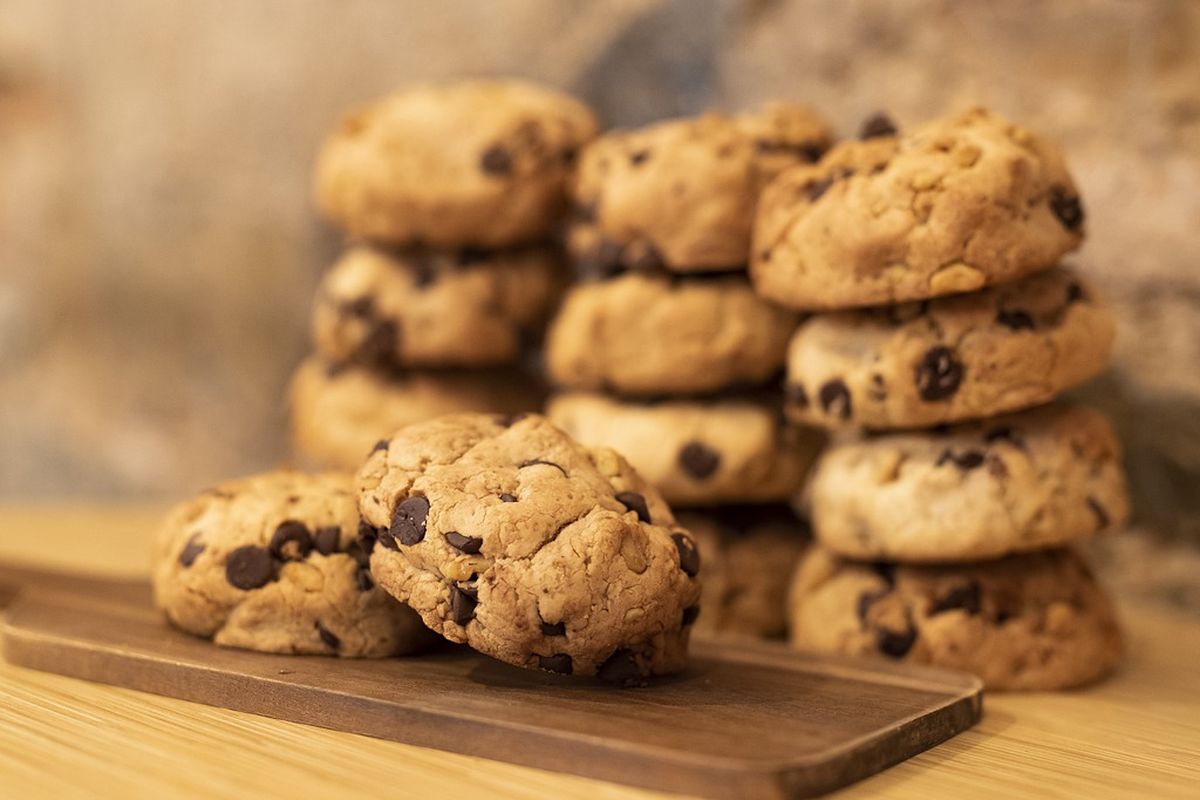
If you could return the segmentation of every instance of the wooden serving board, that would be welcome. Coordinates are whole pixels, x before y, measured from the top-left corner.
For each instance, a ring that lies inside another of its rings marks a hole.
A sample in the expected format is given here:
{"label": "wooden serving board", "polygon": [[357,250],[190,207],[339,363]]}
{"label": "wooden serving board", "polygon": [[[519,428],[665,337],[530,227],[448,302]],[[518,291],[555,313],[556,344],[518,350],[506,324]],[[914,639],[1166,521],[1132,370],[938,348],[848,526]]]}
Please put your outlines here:
{"label": "wooden serving board", "polygon": [[0,642],[6,659],[16,665],[318,726],[653,789],[714,798],[793,798],[814,796],[854,782],[941,742],[974,724],[981,715],[982,684],[972,676],[928,668],[802,655],[778,645],[695,642],[688,672],[645,688],[617,689],[591,681],[508,667],[464,648],[449,646],[419,657],[368,661],[312,656],[279,656],[225,649],[170,629],[152,607],[147,585],[0,567],[0,605],[8,601]]}

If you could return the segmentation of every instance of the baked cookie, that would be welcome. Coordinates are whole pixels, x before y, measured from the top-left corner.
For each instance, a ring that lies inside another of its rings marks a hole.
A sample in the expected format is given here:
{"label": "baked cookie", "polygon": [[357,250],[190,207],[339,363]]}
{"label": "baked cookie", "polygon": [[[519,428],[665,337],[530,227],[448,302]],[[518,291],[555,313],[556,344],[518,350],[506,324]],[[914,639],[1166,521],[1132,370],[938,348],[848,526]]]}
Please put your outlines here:
{"label": "baked cookie", "polygon": [[569,232],[569,246],[575,258],[591,271],[603,274],[626,268],[664,267],[681,272],[742,269],[748,261],[754,209],[760,192],[781,170],[815,161],[830,144],[830,130],[808,108],[778,102],[756,112],[731,117],[716,113],[661,122],[641,129],[609,132],[584,149],[572,191],[578,212]]}
{"label": "baked cookie", "polygon": [[316,164],[315,191],[317,202],[328,218],[354,235],[400,244],[423,244],[436,247],[499,247],[542,239],[552,231],[566,204],[566,186],[579,148],[596,134],[597,123],[589,108],[561,92],[514,80],[466,80],[447,84],[417,86],[392,95],[346,117],[322,147]]}
{"label": "baked cookie", "polygon": [[428,626],[446,637],[513,665],[629,683],[684,668],[688,635],[699,594],[699,557],[693,539],[677,526],[667,504],[613,450],[584,448],[540,416],[451,415],[403,429],[371,456],[358,475],[360,511],[376,538],[370,568],[381,587],[416,610]]}
{"label": "baked cookie", "polygon": [[911,566],[843,561],[824,548],[815,545],[802,560],[792,585],[789,601],[790,639],[796,648],[852,655],[872,654],[976,673],[990,690],[1060,689],[1085,684],[1100,678],[1118,662],[1122,648],[1120,631],[1111,603],[1082,560],[1071,550],[1047,550],[992,561],[939,566]]}
{"label": "baked cookie", "polygon": [[420,251],[386,251],[369,247],[357,247],[347,251],[325,275],[317,291],[312,320],[313,339],[317,352],[332,361],[357,363],[372,366],[423,367],[485,366],[513,362],[520,356],[524,341],[533,340],[560,293],[564,281],[560,262],[553,250],[536,248],[490,252],[466,250],[455,253]]}
{"label": "baked cookie", "polygon": [[594,393],[570,392],[552,397],[547,407],[547,417],[585,445],[611,447],[629,459],[639,473],[658,489],[671,505],[704,506],[734,502],[761,502],[785,500],[799,488],[823,438],[813,431],[788,426],[782,419],[777,406],[769,400],[739,396],[651,402],[625,402]]}
{"label": "baked cookie", "polygon": [[698,546],[702,563],[700,606],[702,610],[694,628],[697,633],[758,638],[781,638],[786,631],[785,598],[796,565],[809,540],[808,527],[785,504],[765,504],[715,507],[680,512],[676,520],[693,535]]}
{"label": "baked cookie", "polygon": [[1078,406],[1050,405],[985,421],[968,423],[934,432],[905,432],[845,438],[830,445],[818,460],[807,487],[811,518],[822,543],[839,554],[852,558],[909,561],[959,561],[992,558],[1011,553],[1057,546],[1088,537],[1099,529],[1124,523],[1129,513],[1129,502],[1120,445],[1109,421],[1101,413]]}
{"label": "baked cookie", "polygon": [[575,389],[604,389],[623,394],[671,394],[707,392],[768,381],[781,371],[788,341],[798,322],[796,315],[757,298],[745,277],[731,275],[714,278],[678,280],[663,276],[628,274],[616,278],[572,287],[547,334],[545,353],[547,370],[553,382]]}
{"label": "baked cookie", "polygon": [[306,463],[325,468],[358,470],[375,442],[397,429],[447,413],[485,412],[509,414],[540,409],[546,396],[540,380],[518,369],[390,373],[343,365],[333,365],[318,358],[309,358],[298,367],[289,389],[292,444],[295,451]]}
{"label": "baked cookie", "polygon": [[159,532],[154,555],[153,582],[155,601],[175,626],[221,645],[277,653],[340,655],[344,657],[382,657],[413,652],[433,640],[416,614],[376,587],[357,539],[359,520],[351,475],[276,471],[223,483],[172,509]]}
{"label": "baked cookie", "polygon": [[1100,373],[1109,363],[1115,330],[1111,312],[1089,287],[1067,270],[1058,269],[976,293],[881,309],[838,312],[813,316],[800,326],[790,343],[787,358],[787,412],[796,421],[828,427],[860,426],[877,429],[917,427],[988,416],[1041,404]]}
{"label": "baked cookie", "polygon": [[751,268],[753,282],[764,297],[796,309],[809,310],[881,305],[976,290],[1050,267],[1082,242],[1084,215],[1078,192],[1057,148],[990,111],[978,108],[923,125],[906,137],[877,136],[836,146],[818,164],[788,169],[763,192],[755,223]]}

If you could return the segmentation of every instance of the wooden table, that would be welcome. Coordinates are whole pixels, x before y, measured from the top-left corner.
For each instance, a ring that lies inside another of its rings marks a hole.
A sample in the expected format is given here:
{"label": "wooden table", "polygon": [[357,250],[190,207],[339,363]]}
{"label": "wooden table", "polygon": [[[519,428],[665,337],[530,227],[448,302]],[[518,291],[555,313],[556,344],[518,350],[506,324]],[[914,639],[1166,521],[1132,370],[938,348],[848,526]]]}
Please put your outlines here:
{"label": "wooden table", "polygon": [[[0,662],[0,798],[107,797],[347,797],[626,798],[663,797],[645,791],[268,719],[16,668]],[[840,798],[1062,798],[1200,797],[1200,623],[1169,611],[1142,606],[1123,609],[1129,635],[1129,656],[1119,675],[1097,687],[1080,692],[988,696],[983,723],[953,740],[836,795]],[[147,571],[149,540],[160,510],[142,507],[7,507],[0,507],[0,559],[114,575],[138,575]]]}

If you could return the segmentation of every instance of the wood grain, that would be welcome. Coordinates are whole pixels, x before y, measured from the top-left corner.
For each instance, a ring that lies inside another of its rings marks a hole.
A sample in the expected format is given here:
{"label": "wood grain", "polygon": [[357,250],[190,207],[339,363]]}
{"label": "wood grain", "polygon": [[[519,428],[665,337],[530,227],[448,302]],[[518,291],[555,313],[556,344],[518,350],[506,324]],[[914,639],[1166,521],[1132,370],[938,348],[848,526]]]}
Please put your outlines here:
{"label": "wood grain", "polygon": [[[0,661],[0,796],[36,800],[68,798],[222,798],[253,800],[322,797],[376,800],[382,795],[416,797],[484,797],[494,800],[574,799],[661,800],[671,795],[293,723],[24,669]],[[1195,798],[1200,779],[1200,624],[1163,608],[1123,603],[1130,652],[1121,669],[1108,681],[1077,692],[989,695],[982,723],[947,742],[833,795],[840,800],[885,797],[891,800],[969,797],[976,800]],[[65,507],[42,505],[0,506],[0,558],[121,575],[142,574],[157,510],[143,506]]]}
{"label": "wood grain", "polygon": [[508,667],[464,648],[446,648],[419,657],[376,661],[268,655],[220,648],[168,628],[151,605],[148,585],[91,579],[64,582],[60,576],[0,568],[0,582],[22,582],[26,588],[8,609],[2,631],[4,657],[13,664],[330,728],[559,771],[712,798],[793,798],[814,796],[851,783],[949,738],[978,720],[982,687],[974,677],[907,665],[806,656],[777,645],[699,644],[686,673],[638,690],[621,690],[594,682]]}

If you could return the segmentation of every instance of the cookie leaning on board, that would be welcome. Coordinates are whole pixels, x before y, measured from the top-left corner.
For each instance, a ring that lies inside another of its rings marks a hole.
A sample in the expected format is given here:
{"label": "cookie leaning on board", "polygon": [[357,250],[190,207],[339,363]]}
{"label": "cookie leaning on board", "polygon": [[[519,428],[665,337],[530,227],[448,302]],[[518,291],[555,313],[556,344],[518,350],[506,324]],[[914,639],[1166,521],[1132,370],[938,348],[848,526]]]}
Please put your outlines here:
{"label": "cookie leaning on board", "polygon": [[611,449],[583,447],[539,415],[500,416],[451,415],[403,429],[378,445],[357,476],[359,501],[373,576],[381,587],[417,611],[427,626],[449,639],[516,666],[631,683],[679,671],[685,665],[689,630],[698,613],[700,556],[691,535],[679,527],[663,498]]}

